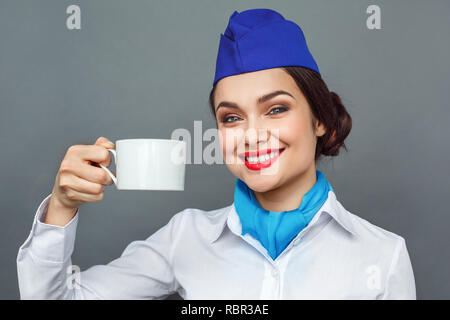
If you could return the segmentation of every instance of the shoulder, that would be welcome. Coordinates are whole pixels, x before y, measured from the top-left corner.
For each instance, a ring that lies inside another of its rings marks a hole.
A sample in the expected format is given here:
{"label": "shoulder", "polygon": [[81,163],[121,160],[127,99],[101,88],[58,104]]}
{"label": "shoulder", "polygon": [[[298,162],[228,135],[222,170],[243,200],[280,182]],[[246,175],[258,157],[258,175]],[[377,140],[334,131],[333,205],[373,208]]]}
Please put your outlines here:
{"label": "shoulder", "polygon": [[396,246],[399,242],[404,241],[404,238],[400,235],[389,230],[379,226],[369,219],[365,218],[363,212],[353,212],[344,207],[340,201],[333,192],[331,192],[329,198],[328,206],[325,206],[325,210],[329,210],[340,223],[355,236],[351,238],[351,242],[355,244],[371,245],[378,245],[383,244],[387,246]]}
{"label": "shoulder", "polygon": [[187,208],[179,212],[173,216],[171,220],[174,220],[174,222],[181,226],[182,225],[196,226],[200,228],[206,229],[219,225],[225,221],[228,216],[229,210],[233,204],[220,208],[209,210],[205,210],[198,208]]}
{"label": "shoulder", "polygon": [[220,234],[224,227],[231,208],[233,204],[228,206],[211,210],[205,210],[197,208],[187,208],[179,212],[172,217],[168,224],[170,230],[172,235],[173,239],[185,239],[181,242],[186,241],[191,244],[198,240],[202,242],[213,239],[216,235]]}
{"label": "shoulder", "polygon": [[215,209],[207,210],[202,209],[198,208],[187,208],[182,211],[183,213],[184,214],[192,216],[193,218],[202,217],[209,219],[219,216],[225,212],[230,206],[226,206],[224,207]]}
{"label": "shoulder", "polygon": [[396,243],[400,241],[404,241],[404,238],[400,235],[377,225],[361,216],[347,210],[346,210],[348,214],[351,218],[355,228],[360,236],[366,241],[378,243],[383,242]]}
{"label": "shoulder", "polygon": [[405,238],[398,234],[381,227],[353,213],[347,212],[351,216],[355,228],[359,235],[357,243],[359,243],[358,250],[355,250],[357,255],[361,257],[362,262],[369,264],[366,270],[366,274],[373,276],[379,275],[378,271],[381,271],[385,280],[384,291],[382,299],[416,299],[415,278]]}
{"label": "shoulder", "polygon": [[183,214],[187,223],[205,226],[210,225],[216,225],[221,222],[222,222],[227,218],[229,210],[232,205],[233,204],[220,208],[209,210],[205,210],[197,208],[187,208],[183,210]]}
{"label": "shoulder", "polygon": [[349,211],[339,204],[342,210],[348,217],[352,221],[353,227],[357,234],[356,243],[367,251],[373,252],[371,254],[379,255],[381,260],[387,258],[391,260],[394,259],[401,249],[406,246],[405,237],[377,225],[371,221],[359,215]]}
{"label": "shoulder", "polygon": [[377,288],[381,289],[382,293],[381,298],[386,299],[398,298],[403,299],[415,298],[415,281],[412,267],[404,237],[385,228],[379,226],[368,219],[347,210],[343,208],[341,204],[337,204],[340,212],[351,224],[354,234],[350,236],[341,237],[342,241],[336,241],[335,252],[342,252],[344,257],[352,257],[344,267],[352,271],[356,278],[360,271],[361,280],[370,285],[370,289]]}

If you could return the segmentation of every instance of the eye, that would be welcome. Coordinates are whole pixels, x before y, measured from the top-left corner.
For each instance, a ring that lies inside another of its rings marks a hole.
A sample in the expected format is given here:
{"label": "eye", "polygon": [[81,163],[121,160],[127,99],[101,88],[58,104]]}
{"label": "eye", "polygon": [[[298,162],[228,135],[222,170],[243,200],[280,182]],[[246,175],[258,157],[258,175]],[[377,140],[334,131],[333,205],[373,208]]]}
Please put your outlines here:
{"label": "eye", "polygon": [[[269,113],[270,114],[276,114],[284,112],[288,110],[289,108],[285,106],[280,106],[282,107],[276,107],[272,109]],[[274,110],[278,110],[278,112],[272,113]]]}
{"label": "eye", "polygon": [[[280,106],[272,109],[269,113],[270,114],[277,114],[282,113],[288,110],[289,110],[289,108],[285,106]],[[226,116],[221,119],[222,124],[223,123],[233,123],[236,121],[230,121],[230,119],[235,119],[233,118],[239,119],[239,117],[235,116]],[[277,112],[272,112],[275,111]]]}
{"label": "eye", "polygon": [[229,121],[227,120],[235,118],[240,119],[236,116],[228,116],[230,117],[225,117],[221,119],[221,122],[224,123],[232,123],[235,121]]}

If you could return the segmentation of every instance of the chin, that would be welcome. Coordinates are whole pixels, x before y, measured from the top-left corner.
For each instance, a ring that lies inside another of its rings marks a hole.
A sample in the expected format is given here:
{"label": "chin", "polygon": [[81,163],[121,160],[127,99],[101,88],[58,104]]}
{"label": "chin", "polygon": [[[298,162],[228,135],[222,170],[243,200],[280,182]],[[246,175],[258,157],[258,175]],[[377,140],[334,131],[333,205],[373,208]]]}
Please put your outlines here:
{"label": "chin", "polygon": [[240,178],[240,179],[246,183],[249,188],[256,192],[260,192],[261,193],[269,191],[273,189],[278,185],[279,179],[277,176],[272,176],[268,175],[268,176],[257,174],[259,175],[251,176],[247,176]]}

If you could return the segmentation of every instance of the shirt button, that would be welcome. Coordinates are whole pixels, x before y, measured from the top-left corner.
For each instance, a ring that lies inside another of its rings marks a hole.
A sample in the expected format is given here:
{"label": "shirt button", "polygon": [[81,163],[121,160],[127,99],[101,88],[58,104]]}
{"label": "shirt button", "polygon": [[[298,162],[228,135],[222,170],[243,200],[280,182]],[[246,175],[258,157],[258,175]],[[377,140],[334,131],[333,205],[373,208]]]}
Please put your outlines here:
{"label": "shirt button", "polygon": [[272,271],[272,275],[273,277],[277,277],[278,275],[278,270],[277,269],[273,269]]}

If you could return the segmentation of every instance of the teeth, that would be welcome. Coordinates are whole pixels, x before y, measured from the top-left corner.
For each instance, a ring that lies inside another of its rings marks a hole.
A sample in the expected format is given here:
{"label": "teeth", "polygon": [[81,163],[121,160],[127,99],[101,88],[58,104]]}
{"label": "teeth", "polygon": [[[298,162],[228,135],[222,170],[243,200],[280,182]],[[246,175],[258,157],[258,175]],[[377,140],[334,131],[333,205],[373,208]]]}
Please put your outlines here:
{"label": "teeth", "polygon": [[267,154],[257,157],[247,157],[246,160],[247,161],[251,163],[254,163],[263,162],[273,158],[280,152],[276,151],[271,153],[269,154],[271,155]]}

